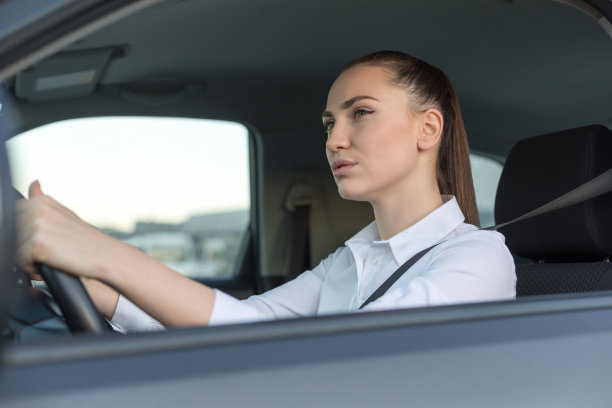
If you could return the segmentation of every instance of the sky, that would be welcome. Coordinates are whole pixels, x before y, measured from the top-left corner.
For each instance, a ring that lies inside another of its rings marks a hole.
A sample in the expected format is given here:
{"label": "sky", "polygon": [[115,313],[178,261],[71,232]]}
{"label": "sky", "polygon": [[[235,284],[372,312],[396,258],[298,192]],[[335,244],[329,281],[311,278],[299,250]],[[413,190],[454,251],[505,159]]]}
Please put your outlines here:
{"label": "sky", "polygon": [[10,139],[7,146],[14,186],[26,197],[28,186],[35,178],[40,181],[44,192],[76,212],[81,218],[99,227],[107,227],[129,231],[137,220],[174,223],[183,222],[189,215],[250,208],[249,182],[248,131],[243,125],[229,122],[179,118],[107,117],[69,120],[39,127]]}

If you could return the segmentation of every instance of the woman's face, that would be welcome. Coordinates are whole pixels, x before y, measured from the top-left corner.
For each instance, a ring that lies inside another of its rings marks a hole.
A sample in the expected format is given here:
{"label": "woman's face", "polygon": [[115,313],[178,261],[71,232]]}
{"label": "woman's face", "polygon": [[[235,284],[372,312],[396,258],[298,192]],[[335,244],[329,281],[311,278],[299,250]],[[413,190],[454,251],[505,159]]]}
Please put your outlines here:
{"label": "woman's face", "polygon": [[422,124],[418,115],[413,114],[409,108],[407,91],[390,83],[387,72],[382,68],[370,66],[356,66],[342,73],[333,84],[329,92],[326,109],[322,117],[327,133],[326,153],[340,194],[343,198],[362,201],[378,202],[388,196],[395,197],[399,191],[413,193],[419,165],[417,142]]}

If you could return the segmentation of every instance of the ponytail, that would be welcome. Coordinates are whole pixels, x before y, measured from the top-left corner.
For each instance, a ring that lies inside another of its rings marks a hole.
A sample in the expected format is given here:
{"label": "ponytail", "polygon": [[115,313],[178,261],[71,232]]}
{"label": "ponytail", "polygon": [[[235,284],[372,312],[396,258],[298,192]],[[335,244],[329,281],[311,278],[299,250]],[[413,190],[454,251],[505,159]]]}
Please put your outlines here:
{"label": "ponytail", "polygon": [[472,176],[467,136],[457,96],[448,78],[442,73],[446,79],[448,91],[448,113],[444,112],[444,127],[448,130],[444,131],[438,152],[436,174],[438,186],[442,195],[454,195],[468,223],[480,227],[479,217]]}

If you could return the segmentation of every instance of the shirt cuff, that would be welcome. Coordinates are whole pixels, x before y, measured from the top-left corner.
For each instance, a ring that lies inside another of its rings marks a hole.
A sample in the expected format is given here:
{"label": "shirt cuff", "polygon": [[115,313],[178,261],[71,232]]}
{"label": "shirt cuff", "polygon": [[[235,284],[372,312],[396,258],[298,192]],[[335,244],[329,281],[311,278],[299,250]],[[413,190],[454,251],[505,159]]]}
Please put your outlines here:
{"label": "shirt cuff", "polygon": [[154,331],[165,330],[164,326],[139,308],[133,303],[123,296],[120,295],[115,311],[110,322],[114,329],[123,333],[134,331]]}
{"label": "shirt cuff", "polygon": [[211,315],[209,321],[209,326],[228,324],[235,324],[265,320],[269,320],[270,318],[256,309],[225,293],[219,290],[215,289],[215,299]]}

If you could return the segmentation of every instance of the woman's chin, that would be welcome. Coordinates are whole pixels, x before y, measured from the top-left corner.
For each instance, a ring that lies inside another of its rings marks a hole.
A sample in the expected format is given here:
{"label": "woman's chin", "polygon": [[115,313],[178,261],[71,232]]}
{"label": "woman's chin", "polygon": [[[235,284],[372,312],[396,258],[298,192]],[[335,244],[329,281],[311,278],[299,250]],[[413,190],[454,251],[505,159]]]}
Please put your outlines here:
{"label": "woman's chin", "polygon": [[365,193],[365,192],[354,189],[346,188],[348,187],[338,184],[338,190],[340,197],[347,200],[360,201],[369,201]]}

